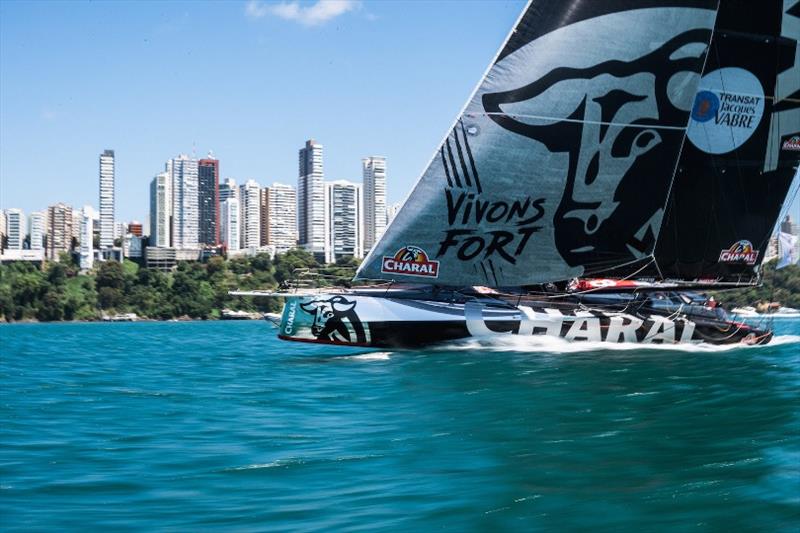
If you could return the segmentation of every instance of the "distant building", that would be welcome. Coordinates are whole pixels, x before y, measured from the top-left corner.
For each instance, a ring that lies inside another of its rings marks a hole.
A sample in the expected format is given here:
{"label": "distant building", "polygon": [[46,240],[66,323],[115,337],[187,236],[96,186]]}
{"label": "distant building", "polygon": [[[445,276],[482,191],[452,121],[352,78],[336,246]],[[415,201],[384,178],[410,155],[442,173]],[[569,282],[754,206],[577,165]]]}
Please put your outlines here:
{"label": "distant building", "polygon": [[47,212],[33,212],[30,216],[30,239],[29,248],[32,250],[44,250],[44,238],[47,231]]}
{"label": "distant building", "polygon": [[227,178],[224,182],[220,183],[219,190],[219,200],[220,206],[225,201],[231,198],[238,199],[238,188],[236,184],[236,180],[231,178]]}
{"label": "distant building", "polygon": [[47,251],[46,255],[48,259],[57,261],[62,252],[69,252],[72,246],[73,220],[73,211],[71,206],[61,203],[48,207],[47,226]]}
{"label": "distant building", "polygon": [[99,157],[99,179],[100,239],[99,244],[101,248],[112,247],[114,243],[115,201],[115,154],[113,150],[105,150]]}
{"label": "distant building", "polygon": [[81,270],[92,270],[94,259],[93,240],[94,229],[93,227],[92,208],[86,205],[80,212],[81,216],[79,245],[79,263]]}
{"label": "distant building", "polygon": [[145,258],[145,264],[146,268],[156,269],[163,271],[169,271],[175,268],[177,264],[177,252],[175,248],[169,247],[157,247],[149,246],[144,250]]}
{"label": "distant building", "polygon": [[214,246],[219,243],[219,206],[220,202],[219,169],[219,160],[212,158],[210,153],[208,158],[198,160],[198,191],[199,243],[203,245]]}
{"label": "distant building", "polygon": [[386,212],[387,228],[389,223],[393,220],[399,211],[402,205],[403,204],[399,202],[391,205],[387,205]]}
{"label": "distant building", "polygon": [[12,208],[5,211],[6,228],[7,242],[8,242],[7,249],[12,250],[22,250],[24,246],[24,241],[27,233],[26,220],[22,209]]}
{"label": "distant building", "polygon": [[261,224],[262,237],[261,242],[262,246],[274,246],[277,253],[282,253],[297,247],[298,236],[297,231],[297,195],[294,187],[274,182],[271,186],[263,189],[261,207],[262,211]]}
{"label": "distant building", "polygon": [[245,248],[256,247],[260,246],[260,226],[261,222],[260,211],[260,185],[253,180],[248,180],[245,184],[241,185],[239,190],[240,210],[240,247]]}
{"label": "distant building", "polygon": [[152,180],[150,186],[150,228],[149,245],[156,247],[170,247],[172,244],[172,217],[171,213],[172,203],[172,182],[169,173],[163,172],[155,176]]}
{"label": "distant building", "polygon": [[364,196],[364,246],[365,250],[371,249],[384,232],[387,224],[386,215],[386,158],[381,156],[373,156],[362,159],[362,165]]}
{"label": "distant building", "polygon": [[304,147],[299,150],[299,169],[297,193],[297,206],[299,245],[303,248],[312,253],[320,260],[324,260],[326,253],[325,245],[326,241],[325,222],[325,192],[323,166],[323,146],[312,139],[307,141]]}
{"label": "distant building", "polygon": [[123,239],[122,243],[123,255],[125,257],[136,259],[143,257],[144,243],[144,239],[140,236],[136,236],[128,232]]}
{"label": "distant building", "polygon": [[198,226],[199,222],[198,189],[198,161],[182,154],[167,162],[166,169],[170,176],[172,189],[172,245],[177,249],[197,249],[199,242]]}
{"label": "distant building", "polygon": [[131,221],[127,226],[127,233],[139,237],[143,237],[143,226],[141,222],[137,221]]}
{"label": "distant building", "polygon": [[363,199],[361,186],[344,180],[325,183],[326,199],[326,219],[327,240],[326,247],[327,253],[325,259],[326,263],[332,263],[343,257],[352,257],[359,258],[363,257]]}
{"label": "distant building", "polygon": [[222,244],[230,251],[240,250],[240,214],[239,201],[234,196],[224,201],[221,206],[221,223],[220,228]]}

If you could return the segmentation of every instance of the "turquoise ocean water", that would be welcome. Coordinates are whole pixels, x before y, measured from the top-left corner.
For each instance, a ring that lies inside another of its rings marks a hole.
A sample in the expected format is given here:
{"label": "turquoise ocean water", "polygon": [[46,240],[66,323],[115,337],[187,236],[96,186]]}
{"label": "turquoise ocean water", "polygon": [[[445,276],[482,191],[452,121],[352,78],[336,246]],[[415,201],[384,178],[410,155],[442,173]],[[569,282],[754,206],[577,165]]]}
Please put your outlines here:
{"label": "turquoise ocean water", "polygon": [[775,345],[752,348],[603,349],[534,341],[462,343],[427,351],[372,352],[279,342],[267,322],[0,325],[0,530],[309,531],[313,530],[598,531],[795,531],[800,521],[800,367],[800,321],[776,322],[780,337]]}

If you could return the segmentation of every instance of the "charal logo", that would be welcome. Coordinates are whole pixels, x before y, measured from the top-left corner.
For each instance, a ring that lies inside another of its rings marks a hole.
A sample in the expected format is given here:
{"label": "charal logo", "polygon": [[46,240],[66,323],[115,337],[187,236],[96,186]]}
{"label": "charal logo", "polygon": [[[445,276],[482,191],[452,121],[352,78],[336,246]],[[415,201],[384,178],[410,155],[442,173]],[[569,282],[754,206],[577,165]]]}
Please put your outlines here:
{"label": "charal logo", "polygon": [[405,246],[396,252],[394,256],[383,256],[381,271],[385,273],[393,273],[413,276],[432,277],[438,277],[439,262],[429,260],[427,253],[422,249],[416,246]]}
{"label": "charal logo", "polygon": [[759,251],[754,249],[750,241],[746,240],[740,240],[729,248],[721,251],[719,258],[719,262],[726,263],[745,263],[748,265],[754,265],[756,262],[759,255]]}
{"label": "charal logo", "polygon": [[800,151],[800,135],[795,135],[785,141],[782,145],[782,149],[785,150],[796,151]]}

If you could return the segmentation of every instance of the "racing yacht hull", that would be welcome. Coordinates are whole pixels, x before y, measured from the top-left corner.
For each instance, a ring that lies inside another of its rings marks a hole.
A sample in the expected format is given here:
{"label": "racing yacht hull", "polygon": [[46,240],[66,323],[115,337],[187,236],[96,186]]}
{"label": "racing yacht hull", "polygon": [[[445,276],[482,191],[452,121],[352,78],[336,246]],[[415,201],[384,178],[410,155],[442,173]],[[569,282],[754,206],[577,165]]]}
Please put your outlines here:
{"label": "racing yacht hull", "polygon": [[521,297],[510,300],[472,298],[461,301],[443,298],[412,298],[387,294],[368,295],[343,291],[324,294],[287,295],[279,331],[279,339],[294,341],[381,348],[415,347],[467,338],[506,335],[547,335],[571,341],[594,341],[614,343],[671,344],[679,343],[744,344],[763,344],[772,339],[772,332],[758,329],[741,322],[677,313],[666,315],[641,307],[634,309],[629,305],[622,309],[587,306],[577,301],[550,300]]}

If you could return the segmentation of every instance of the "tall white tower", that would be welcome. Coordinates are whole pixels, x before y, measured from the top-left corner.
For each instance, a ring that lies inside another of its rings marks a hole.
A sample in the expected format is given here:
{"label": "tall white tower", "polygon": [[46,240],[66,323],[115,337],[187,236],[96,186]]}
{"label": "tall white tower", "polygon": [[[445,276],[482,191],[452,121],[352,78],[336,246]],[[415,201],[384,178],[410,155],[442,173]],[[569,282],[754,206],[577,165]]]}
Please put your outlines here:
{"label": "tall white tower", "polygon": [[198,160],[182,154],[167,162],[166,169],[171,178],[172,194],[172,245],[178,249],[188,249],[199,248],[199,214],[198,191]]}
{"label": "tall white tower", "polygon": [[[266,209],[266,224],[262,224],[262,233],[266,227],[267,234],[262,236],[262,242],[268,245],[274,245],[277,253],[282,253],[296,247],[298,238],[297,231],[297,194],[295,188],[289,185],[274,183],[263,191],[266,196]],[[262,212],[262,221],[264,217]]]}
{"label": "tall white tower", "polygon": [[92,213],[93,209],[89,206],[85,206],[80,212],[81,216],[80,229],[80,235],[79,240],[80,244],[79,251],[80,249],[79,265],[82,270],[90,270],[93,266],[94,257],[93,246],[93,224]]}
{"label": "tall white tower", "polygon": [[331,263],[342,257],[352,257],[359,258],[363,257],[363,216],[362,209],[363,201],[361,185],[342,180],[326,183],[326,210],[328,238],[326,259],[326,263]]}
{"label": "tall white tower", "polygon": [[26,221],[24,213],[21,209],[13,208],[5,210],[6,224],[6,233],[8,241],[7,249],[18,250],[23,249],[23,243],[27,232]]}
{"label": "tall white tower", "polygon": [[364,198],[364,251],[371,249],[384,232],[387,224],[386,215],[386,158],[381,156],[373,156],[362,159]]}
{"label": "tall white tower", "polygon": [[325,192],[323,168],[323,146],[312,139],[307,141],[304,147],[299,150],[299,167],[297,197],[297,207],[299,242],[300,246],[312,253],[320,260],[324,260],[326,252],[325,245],[326,241],[325,222]]}
{"label": "tall white tower", "polygon": [[261,188],[259,184],[252,179],[241,185],[239,195],[241,217],[240,215],[241,235],[240,244],[242,248],[260,247],[260,225],[261,227],[260,194]]}
{"label": "tall white tower", "polygon": [[172,182],[169,173],[165,172],[156,175],[152,180],[150,186],[150,232],[149,245],[155,247],[170,247],[172,233],[171,229],[172,219]]}
{"label": "tall white tower", "polygon": [[112,247],[114,243],[115,199],[115,154],[113,150],[105,150],[99,157],[99,202],[100,218],[99,222],[100,236],[99,244],[100,248]]}
{"label": "tall white tower", "polygon": [[240,250],[240,228],[239,219],[240,215],[239,200],[234,197],[231,197],[222,202],[220,206],[220,240],[226,246],[229,251]]}
{"label": "tall white tower", "polygon": [[47,229],[47,212],[33,212],[30,216],[30,250],[40,250],[44,249],[43,239]]}

